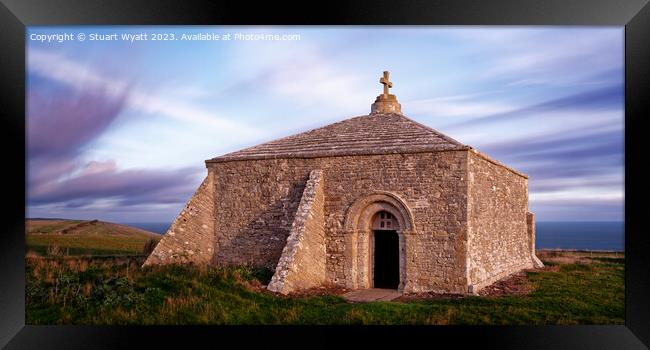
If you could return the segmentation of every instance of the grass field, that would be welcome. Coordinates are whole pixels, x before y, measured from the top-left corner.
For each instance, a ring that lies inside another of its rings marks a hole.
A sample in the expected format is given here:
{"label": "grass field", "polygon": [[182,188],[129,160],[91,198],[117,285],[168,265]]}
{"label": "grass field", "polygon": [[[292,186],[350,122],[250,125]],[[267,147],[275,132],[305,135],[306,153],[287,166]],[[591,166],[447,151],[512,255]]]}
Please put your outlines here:
{"label": "grass field", "polygon": [[28,254],[45,256],[50,255],[130,255],[142,253],[145,243],[151,239],[158,240],[162,237],[157,234],[127,226],[94,220],[89,221],[51,219],[46,220],[26,220],[26,242]]}
{"label": "grass field", "polygon": [[109,257],[27,258],[26,324],[299,324],[476,324],[509,325],[576,324],[624,324],[624,260],[621,253],[594,255],[558,252],[539,255],[548,267],[543,270],[527,273],[526,285],[529,293],[525,295],[453,297],[417,300],[353,304],[336,295],[308,296],[289,298],[267,292],[259,287],[270,280],[271,270],[241,267],[156,266],[140,268],[145,257]]}

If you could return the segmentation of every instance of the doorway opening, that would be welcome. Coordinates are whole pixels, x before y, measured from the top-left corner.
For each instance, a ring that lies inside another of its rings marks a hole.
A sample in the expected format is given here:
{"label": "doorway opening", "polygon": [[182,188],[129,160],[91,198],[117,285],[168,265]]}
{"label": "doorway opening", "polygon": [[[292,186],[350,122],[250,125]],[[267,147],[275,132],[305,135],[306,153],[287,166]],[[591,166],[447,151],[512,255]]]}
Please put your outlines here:
{"label": "doorway opening", "polygon": [[373,284],[374,288],[397,289],[400,283],[399,268],[399,237],[396,230],[398,225],[396,218],[390,213],[386,211],[381,211],[376,214],[373,224],[374,258]]}
{"label": "doorway opening", "polygon": [[374,231],[374,288],[398,289],[399,283],[399,243],[397,231],[390,231],[386,230],[380,231]]}

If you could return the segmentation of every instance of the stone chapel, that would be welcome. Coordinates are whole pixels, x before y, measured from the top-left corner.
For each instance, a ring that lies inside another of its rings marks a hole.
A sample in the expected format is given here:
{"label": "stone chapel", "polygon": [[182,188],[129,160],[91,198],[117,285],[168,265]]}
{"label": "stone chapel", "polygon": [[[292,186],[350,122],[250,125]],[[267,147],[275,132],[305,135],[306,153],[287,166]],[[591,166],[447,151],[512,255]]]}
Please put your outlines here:
{"label": "stone chapel", "polygon": [[387,71],[380,80],[383,90],[372,105],[370,113],[206,160],[207,176],[143,265],[181,263],[267,266],[275,271],[267,289],[284,294],[320,286],[338,286],[350,289],[387,288],[406,293],[425,292],[472,294],[504,277],[524,269],[544,266],[535,255],[535,219],[528,207],[528,176],[478,151],[403,115],[396,96],[388,92],[392,85]]}

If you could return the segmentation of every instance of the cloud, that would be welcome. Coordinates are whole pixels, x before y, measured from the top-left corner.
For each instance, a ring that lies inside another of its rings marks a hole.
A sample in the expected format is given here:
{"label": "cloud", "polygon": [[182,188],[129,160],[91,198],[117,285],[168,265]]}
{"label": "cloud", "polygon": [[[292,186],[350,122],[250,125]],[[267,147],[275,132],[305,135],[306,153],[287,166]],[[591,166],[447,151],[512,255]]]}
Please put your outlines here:
{"label": "cloud", "polygon": [[618,193],[622,194],[623,184],[624,141],[622,128],[595,132],[569,132],[553,136],[533,138],[500,143],[485,147],[484,151],[526,173],[530,176],[529,183],[531,193],[549,192],[588,187],[594,190],[615,188]]}
{"label": "cloud", "polygon": [[80,164],[78,159],[82,148],[104,132],[118,117],[124,107],[124,96],[110,93],[98,87],[88,88],[82,91],[75,91],[69,88],[47,89],[43,82],[39,80],[32,80],[27,95],[27,133],[28,189],[37,186],[52,186],[55,181],[74,171]]}
{"label": "cloud", "polygon": [[93,160],[87,162],[82,159],[84,148],[109,129],[126,107],[131,91],[127,87],[101,78],[90,71],[70,71],[65,63],[58,70],[54,70],[50,77],[61,77],[55,80],[31,77],[28,93],[27,108],[27,148],[28,176],[27,197],[28,206],[35,209],[51,206],[62,208],[102,208],[106,210],[117,207],[125,207],[146,204],[176,204],[184,202],[194,190],[201,178],[201,168],[162,169],[137,169],[121,170],[114,160],[101,161]]}
{"label": "cloud", "polygon": [[82,64],[72,60],[61,54],[31,47],[27,53],[28,72],[31,74],[36,74],[58,82],[77,90],[83,90],[87,88],[100,89],[108,92],[108,96],[122,96],[131,83],[127,82],[105,76],[88,64]]}
{"label": "cloud", "polygon": [[83,145],[88,143],[105,131],[124,109],[125,92],[118,94],[99,87],[89,87],[80,92],[65,88],[53,91],[42,91],[39,87],[39,83],[33,82],[28,90],[27,103],[27,132],[28,154],[31,159],[43,157],[59,157],[73,154]]}
{"label": "cloud", "polygon": [[529,185],[529,191],[532,193],[544,193],[561,191],[569,189],[592,189],[609,191],[614,190],[620,195],[622,195],[623,183],[623,176],[622,169],[611,169],[614,171],[607,171],[589,176],[564,176],[545,177],[539,177],[531,178]]}
{"label": "cloud", "polygon": [[112,160],[104,162],[94,161],[87,162],[85,166],[80,172],[78,176],[86,176],[96,174],[116,172],[117,168],[116,162]]}
{"label": "cloud", "polygon": [[57,203],[63,203],[66,207],[73,208],[91,206],[110,199],[110,206],[124,206],[157,203],[181,203],[187,200],[198,184],[203,168],[184,168],[166,171],[145,169],[133,170],[118,170],[113,162],[100,163],[96,162],[91,162],[82,169],[79,174],[64,180],[33,187],[30,191],[29,204],[35,206]]}
{"label": "cloud", "polygon": [[623,128],[622,123],[611,128],[595,129],[571,129],[563,131],[556,130],[535,136],[527,134],[525,138],[503,141],[495,140],[482,147],[483,151],[493,154],[500,154],[516,159],[533,161],[549,159],[559,162],[565,162],[577,159],[584,159],[594,157],[600,157],[612,155],[623,156]]}
{"label": "cloud", "polygon": [[486,95],[495,93],[498,91],[493,91],[489,93],[480,93],[440,97],[425,99],[406,101],[403,104],[412,115],[429,115],[437,118],[454,117],[472,117],[502,113],[510,111],[517,107],[503,102],[485,101],[478,101],[475,97],[482,97]]}
{"label": "cloud", "polygon": [[[189,104],[178,98],[162,98],[157,96],[149,91],[142,91],[136,88],[135,83],[108,77],[90,65],[77,62],[63,55],[49,52],[40,49],[30,48],[28,56],[28,69],[30,74],[35,74],[56,81],[76,90],[81,91],[88,89],[100,89],[106,92],[106,96],[124,96],[124,107],[135,110],[143,114],[150,114],[164,116],[186,123],[196,124],[222,132],[235,133],[244,137],[257,136],[261,131],[248,125],[237,122],[235,118],[221,117],[216,116],[214,112],[205,110]],[[186,88],[191,91],[191,86]]]}
{"label": "cloud", "polygon": [[517,85],[540,84],[552,86],[578,84],[604,67],[622,69],[623,47],[623,30],[610,28],[594,29],[574,28],[554,29],[526,28],[508,30],[512,33],[501,34],[496,30],[483,30],[470,36],[459,30],[459,37],[466,41],[470,40],[484,58],[485,68],[478,73],[478,79],[509,81]]}
{"label": "cloud", "polygon": [[574,201],[570,202],[566,201],[538,202],[531,200],[530,205],[530,210],[535,214],[538,221],[624,221],[623,200],[605,201],[591,199],[586,201],[578,202]]}
{"label": "cloud", "polygon": [[368,105],[368,96],[365,92],[369,84],[363,81],[361,76],[338,66],[324,57],[318,56],[302,57],[291,64],[283,65],[279,68],[275,67],[261,73],[254,81],[263,89],[265,93],[290,101],[296,107],[303,109],[309,108],[344,111],[358,110],[360,106]]}
{"label": "cloud", "polygon": [[608,110],[615,112],[621,110],[623,105],[623,86],[617,84],[601,88],[592,90],[558,98],[496,114],[478,115],[474,118],[466,119],[449,125],[449,128],[459,128],[468,126],[487,125],[501,122],[505,122],[527,118],[532,118],[541,113],[552,112],[559,116],[558,111],[570,112],[591,113],[599,111]]}

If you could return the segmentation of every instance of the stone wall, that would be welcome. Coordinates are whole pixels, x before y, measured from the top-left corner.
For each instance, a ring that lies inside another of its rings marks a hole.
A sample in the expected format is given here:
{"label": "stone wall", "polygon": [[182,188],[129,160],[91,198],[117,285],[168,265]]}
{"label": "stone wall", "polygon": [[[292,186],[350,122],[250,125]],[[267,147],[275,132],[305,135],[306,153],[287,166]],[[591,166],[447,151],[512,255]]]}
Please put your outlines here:
{"label": "stone wall", "polygon": [[468,230],[468,268],[469,292],[475,293],[482,288],[510,274],[525,268],[532,268],[532,263],[530,240],[527,223],[528,203],[527,177],[502,166],[498,165],[473,151],[469,151],[468,156],[469,171]]}
{"label": "stone wall", "polygon": [[215,203],[214,231],[215,237],[213,264],[265,266],[274,270],[285,245],[310,171],[316,168],[301,164],[303,166],[293,166],[287,160],[242,161],[213,164],[215,187],[215,194],[218,199]]}
{"label": "stone wall", "polygon": [[215,251],[213,264],[237,264],[248,263],[275,268],[284,247],[310,171],[321,168],[326,181],[324,187],[324,222],[327,244],[327,280],[337,285],[346,286],[345,256],[347,232],[343,228],[348,209],[357,200],[377,191],[391,192],[403,200],[413,215],[415,232],[406,239],[407,277],[413,291],[466,292],[467,281],[465,252],[467,248],[467,151],[442,151],[440,152],[311,158],[271,159],[207,163],[214,174],[215,190]]}
{"label": "stone wall", "polygon": [[213,219],[214,197],[214,183],[212,174],[208,170],[208,174],[191,198],[147,259],[143,266],[155,264],[184,263],[190,263],[202,264],[209,263],[213,255],[214,233]]}
{"label": "stone wall", "polygon": [[323,178],[321,170],[313,170],[306,185],[288,237],[270,284],[268,286],[269,290],[286,294],[298,290],[320,286],[326,283],[326,257],[325,234],[323,225],[324,219],[324,203]]}

